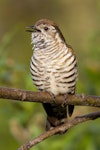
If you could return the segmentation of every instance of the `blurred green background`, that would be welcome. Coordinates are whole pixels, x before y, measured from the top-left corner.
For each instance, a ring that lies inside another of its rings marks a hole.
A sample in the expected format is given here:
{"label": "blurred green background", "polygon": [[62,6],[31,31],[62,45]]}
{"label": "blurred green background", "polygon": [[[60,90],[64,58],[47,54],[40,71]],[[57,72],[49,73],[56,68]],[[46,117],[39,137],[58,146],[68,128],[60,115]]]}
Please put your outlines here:
{"label": "blurred green background", "polygon": [[[43,18],[47,18],[52,20],[56,22],[60,27],[67,41],[74,49],[78,59],[79,73],[79,77],[77,85],[77,93],[82,93],[94,95],[100,95],[100,0],[86,0],[82,1],[78,0],[30,0],[23,1],[17,0],[0,0],[0,86],[3,86],[28,90],[36,90],[32,82],[29,67],[30,62],[30,58],[32,54],[32,49],[30,38],[30,34],[25,31],[25,27],[33,24],[39,19]],[[40,134],[44,131],[45,121],[46,115],[40,104],[32,103],[25,103],[2,100],[0,100],[0,150],[16,150],[21,144],[30,139],[34,138]],[[38,150],[83,150],[100,150],[100,119],[95,120],[87,122],[74,127],[68,131],[64,136],[56,135],[50,138],[39,144],[31,149]],[[83,107],[76,107],[75,111],[73,116],[84,114],[97,110],[97,108]]]}

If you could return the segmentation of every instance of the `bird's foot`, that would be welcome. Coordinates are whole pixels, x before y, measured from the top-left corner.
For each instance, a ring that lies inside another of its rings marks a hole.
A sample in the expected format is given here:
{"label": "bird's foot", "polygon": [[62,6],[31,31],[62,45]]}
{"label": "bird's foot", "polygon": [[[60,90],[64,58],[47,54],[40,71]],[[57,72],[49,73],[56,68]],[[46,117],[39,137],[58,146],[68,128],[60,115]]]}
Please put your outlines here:
{"label": "bird's foot", "polygon": [[51,92],[49,92],[49,93],[52,98],[53,103],[56,103],[56,96]]}
{"label": "bird's foot", "polygon": [[64,106],[67,105],[68,98],[68,94],[67,92],[64,96],[64,100],[63,104]]}

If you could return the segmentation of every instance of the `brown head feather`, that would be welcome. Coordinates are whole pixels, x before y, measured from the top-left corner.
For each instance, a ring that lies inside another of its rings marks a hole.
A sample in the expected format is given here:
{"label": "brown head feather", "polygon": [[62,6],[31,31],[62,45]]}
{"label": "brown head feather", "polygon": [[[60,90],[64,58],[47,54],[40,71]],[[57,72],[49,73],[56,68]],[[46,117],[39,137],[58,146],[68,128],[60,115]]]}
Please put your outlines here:
{"label": "brown head feather", "polygon": [[54,26],[57,31],[59,34],[59,35],[64,42],[66,43],[65,39],[62,33],[56,23],[48,19],[42,19],[38,21],[37,21],[35,25],[36,26],[38,26],[42,24],[47,25],[45,24],[49,25]]}
{"label": "brown head feather", "polygon": [[41,24],[45,24],[55,26],[57,26],[56,23],[48,19],[42,19],[38,21],[37,21],[35,25],[37,26]]}

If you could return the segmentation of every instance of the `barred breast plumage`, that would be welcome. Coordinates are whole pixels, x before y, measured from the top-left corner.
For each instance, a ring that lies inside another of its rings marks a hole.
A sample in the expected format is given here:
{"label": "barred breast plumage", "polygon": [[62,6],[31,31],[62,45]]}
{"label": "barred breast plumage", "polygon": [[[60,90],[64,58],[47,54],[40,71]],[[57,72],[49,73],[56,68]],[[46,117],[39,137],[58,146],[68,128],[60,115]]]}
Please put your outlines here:
{"label": "barred breast plumage", "polygon": [[[46,91],[51,93],[55,95],[55,96],[61,94],[75,94],[76,81],[77,77],[77,60],[72,48],[67,44],[66,43],[64,38],[60,30],[56,24],[50,20],[42,19],[37,22],[34,27],[30,26],[31,30],[27,30],[31,32],[32,32],[32,42],[34,51],[31,59],[30,68],[32,76],[32,79],[34,83],[39,91]],[[67,118],[67,114],[66,107],[64,106],[59,105],[55,104],[54,105],[48,104],[44,104],[44,107],[47,113],[47,130],[53,127],[65,122]],[[69,110],[68,108],[69,115],[71,115],[73,111],[74,106],[68,106]]]}

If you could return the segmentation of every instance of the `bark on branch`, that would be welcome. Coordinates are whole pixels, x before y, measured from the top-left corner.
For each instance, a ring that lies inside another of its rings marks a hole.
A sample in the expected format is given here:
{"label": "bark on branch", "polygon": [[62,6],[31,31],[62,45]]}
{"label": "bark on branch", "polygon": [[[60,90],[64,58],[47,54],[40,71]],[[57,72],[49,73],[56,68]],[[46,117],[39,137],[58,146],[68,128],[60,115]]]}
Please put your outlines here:
{"label": "bark on branch", "polygon": [[70,128],[76,125],[89,120],[93,120],[99,117],[100,117],[100,111],[93,113],[82,116],[78,116],[71,120],[70,120],[67,122],[48,131],[42,134],[36,138],[32,140],[31,140],[23,145],[19,148],[17,149],[20,150],[28,150],[32,147],[41,142],[49,137],[53,136],[55,134],[60,132],[61,131],[65,131]]}
{"label": "bark on branch", "polygon": [[[0,98],[4,99],[8,100],[7,99],[20,101],[27,102],[31,102],[46,103],[54,103],[54,101],[49,93],[45,92],[36,92],[23,90],[17,89],[8,88],[4,87],[0,87]],[[66,104],[76,105],[85,106],[89,106],[100,107],[100,96],[87,95],[81,94],[79,95],[68,95],[68,101],[67,99]],[[55,103],[61,104],[65,102],[65,97],[61,95],[59,96],[57,96],[55,100],[57,102]]]}
{"label": "bark on branch", "polygon": [[[17,89],[8,88],[4,87],[0,87],[0,98],[2,99],[11,100],[15,100],[23,102],[30,102],[47,103],[54,103],[61,104],[65,103],[65,97],[62,95],[56,97],[55,102],[54,101],[49,93],[45,92],[38,92],[28,91]],[[93,113],[82,116],[75,117],[74,119],[70,120],[69,120],[65,123],[59,126],[55,127],[52,129],[42,134],[33,140],[32,140],[25,144],[21,146],[18,150],[28,150],[32,147],[41,142],[47,138],[53,135],[62,131],[65,131],[70,128],[78,124],[86,121],[95,119],[99,117],[100,117],[100,111]],[[87,95],[81,94],[79,95],[68,95],[68,98],[66,102],[66,106],[68,104],[72,105],[89,106],[100,107],[100,96]]]}

